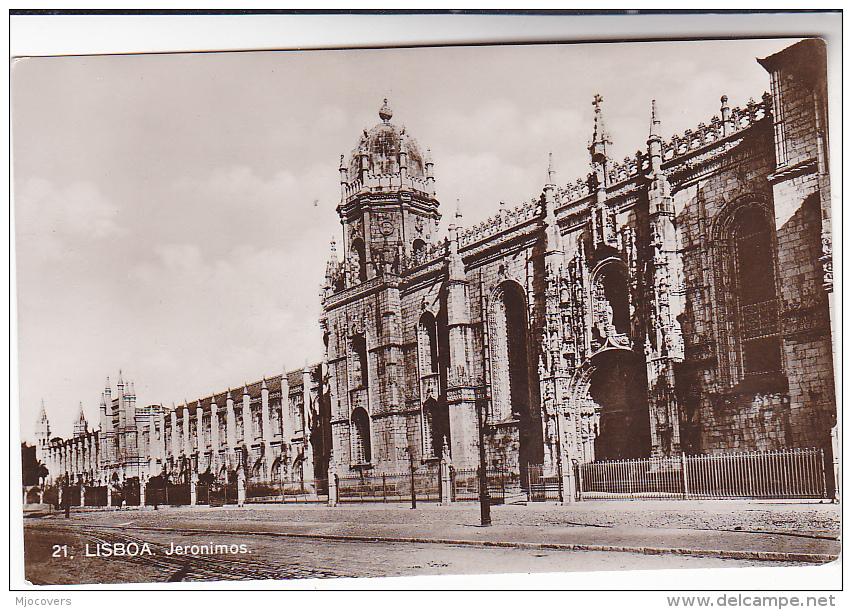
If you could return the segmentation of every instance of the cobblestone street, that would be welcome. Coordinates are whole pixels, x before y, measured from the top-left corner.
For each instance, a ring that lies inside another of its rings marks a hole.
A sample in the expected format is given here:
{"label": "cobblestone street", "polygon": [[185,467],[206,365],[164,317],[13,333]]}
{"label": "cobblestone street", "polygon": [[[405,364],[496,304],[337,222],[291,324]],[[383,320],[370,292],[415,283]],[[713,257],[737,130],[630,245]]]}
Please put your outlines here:
{"label": "cobblestone street", "polygon": [[[26,578],[34,584],[61,584],[236,580],[274,580],[341,577],[366,577],[453,574],[518,573],[805,565],[805,561],[761,561],[756,557],[690,556],[689,548],[767,551],[786,550],[801,554],[838,551],[839,507],[819,504],[710,503],[700,506],[667,503],[588,503],[582,506],[494,506],[492,528],[479,528],[478,505],[424,506],[412,511],[406,505],[310,506],[124,510],[75,512],[68,521],[54,514],[25,520]],[[567,541],[628,546],[671,546],[673,552],[651,553],[546,548],[547,544]],[[172,547],[200,545],[245,545],[246,553],[168,554]],[[102,550],[136,542],[140,550],[147,541],[150,553],[105,557]],[[439,543],[443,540],[464,540],[466,544]],[[57,556],[56,545],[68,545]]]}

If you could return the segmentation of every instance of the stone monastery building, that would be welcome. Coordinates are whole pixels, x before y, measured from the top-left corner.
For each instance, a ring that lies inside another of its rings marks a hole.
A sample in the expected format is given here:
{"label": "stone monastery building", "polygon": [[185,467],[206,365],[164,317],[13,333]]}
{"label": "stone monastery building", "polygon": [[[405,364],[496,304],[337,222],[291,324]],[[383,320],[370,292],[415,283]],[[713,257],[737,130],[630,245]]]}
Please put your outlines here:
{"label": "stone monastery building", "polygon": [[355,470],[399,472],[416,463],[444,458],[455,468],[475,468],[479,462],[478,429],[482,421],[488,464],[498,463],[523,477],[528,464],[537,464],[553,474],[562,463],[694,453],[824,446],[835,423],[830,300],[832,290],[825,53],[823,42],[808,39],[760,62],[771,75],[772,91],[744,108],[731,108],[723,96],[720,115],[669,141],[661,139],[661,123],[651,107],[651,130],[643,152],[619,162],[610,158],[602,100],[596,96],[590,173],[568,185],[556,185],[552,171],[540,197],[467,230],[460,227],[460,213],[449,219],[449,239],[435,241],[441,215],[431,159],[405,130],[394,125],[387,101],[379,113],[381,122],[361,137],[352,153],[340,162],[341,202],[337,209],[344,231],[342,263],[332,254],[322,300],[333,447],[330,467],[341,476]]}
{"label": "stone monastery building", "polygon": [[[540,196],[472,228],[461,228],[461,214],[438,203],[432,160],[405,129],[395,126],[387,101],[379,113],[380,123],[360,136],[352,153],[340,161],[342,257],[332,248],[322,296],[325,357],[321,364],[173,408],[136,409],[134,391],[119,381],[117,399],[106,393],[98,432],[89,432],[83,420],[72,440],[51,440],[43,414],[38,447],[53,475],[84,472],[95,480],[166,473],[192,481],[207,472],[222,479],[237,471],[246,479],[271,480],[391,473],[441,460],[456,469],[476,469],[482,433],[487,462],[523,476],[531,464],[550,474],[571,471],[570,463],[658,456],[827,446],[836,420],[832,351],[831,228],[825,47],[821,40],[809,38],[759,62],[771,75],[771,92],[739,109],[722,97],[719,115],[668,141],[652,105],[649,138],[634,158],[611,160],[602,99],[596,97],[589,172],[570,184],[556,184],[552,170]],[[442,209],[449,218],[449,238],[436,240]]]}

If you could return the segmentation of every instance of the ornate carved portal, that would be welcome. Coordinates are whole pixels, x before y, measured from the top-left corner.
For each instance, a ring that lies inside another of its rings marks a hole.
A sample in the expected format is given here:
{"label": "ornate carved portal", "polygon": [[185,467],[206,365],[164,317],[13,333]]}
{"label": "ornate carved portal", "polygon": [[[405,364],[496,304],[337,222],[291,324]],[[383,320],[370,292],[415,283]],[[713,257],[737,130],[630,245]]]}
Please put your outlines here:
{"label": "ornate carved portal", "polygon": [[575,375],[569,410],[574,423],[574,430],[569,431],[568,437],[575,435],[575,456],[585,462],[649,457],[651,453],[651,434],[648,407],[646,366],[642,356],[628,349],[609,348],[599,352]]}

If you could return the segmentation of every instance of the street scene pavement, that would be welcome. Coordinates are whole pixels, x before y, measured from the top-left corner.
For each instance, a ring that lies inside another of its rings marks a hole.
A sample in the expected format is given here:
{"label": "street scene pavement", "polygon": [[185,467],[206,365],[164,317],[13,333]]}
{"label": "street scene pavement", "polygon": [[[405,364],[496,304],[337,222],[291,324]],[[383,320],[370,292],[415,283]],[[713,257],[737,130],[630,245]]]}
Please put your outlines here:
{"label": "street scene pavement", "polygon": [[330,508],[323,505],[285,505],[124,509],[73,511],[67,520],[62,513],[34,511],[24,520],[25,576],[32,584],[65,584],[360,577],[461,574],[645,570],[700,567],[791,566],[820,565],[837,559],[840,554],[840,510],[837,504],[721,501],[705,502],[622,501],[618,502],[587,502],[564,506],[549,504],[493,506],[491,527],[481,527],[478,503],[439,506],[421,503],[414,511],[406,504],[359,504]]}

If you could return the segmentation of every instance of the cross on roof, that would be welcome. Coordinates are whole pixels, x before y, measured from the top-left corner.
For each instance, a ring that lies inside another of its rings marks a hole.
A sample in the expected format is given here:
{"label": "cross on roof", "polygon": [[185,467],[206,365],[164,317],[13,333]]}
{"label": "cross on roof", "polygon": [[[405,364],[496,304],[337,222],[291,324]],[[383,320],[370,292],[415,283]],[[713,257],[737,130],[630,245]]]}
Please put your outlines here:
{"label": "cross on roof", "polygon": [[596,111],[599,110],[599,106],[601,102],[602,104],[603,99],[601,95],[599,94],[595,94],[593,101],[593,105],[595,106]]}

